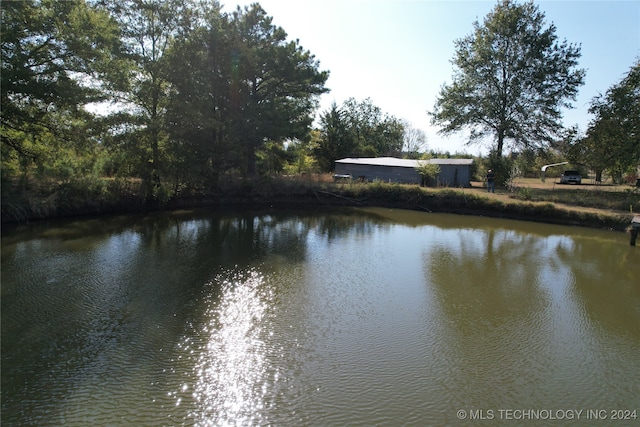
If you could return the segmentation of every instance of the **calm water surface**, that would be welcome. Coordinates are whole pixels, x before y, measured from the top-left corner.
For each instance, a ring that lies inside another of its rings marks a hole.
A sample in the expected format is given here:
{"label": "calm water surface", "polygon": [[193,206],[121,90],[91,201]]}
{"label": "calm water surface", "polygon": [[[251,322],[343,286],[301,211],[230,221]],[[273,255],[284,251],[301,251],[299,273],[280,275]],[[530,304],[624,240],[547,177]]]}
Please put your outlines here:
{"label": "calm water surface", "polygon": [[[58,222],[2,231],[1,368],[2,425],[10,426],[228,425],[319,426],[350,425],[640,425],[640,247],[632,248],[623,233],[471,217],[379,209],[294,213],[279,211],[228,213],[197,211],[152,216]],[[613,422],[615,415],[632,419]]]}

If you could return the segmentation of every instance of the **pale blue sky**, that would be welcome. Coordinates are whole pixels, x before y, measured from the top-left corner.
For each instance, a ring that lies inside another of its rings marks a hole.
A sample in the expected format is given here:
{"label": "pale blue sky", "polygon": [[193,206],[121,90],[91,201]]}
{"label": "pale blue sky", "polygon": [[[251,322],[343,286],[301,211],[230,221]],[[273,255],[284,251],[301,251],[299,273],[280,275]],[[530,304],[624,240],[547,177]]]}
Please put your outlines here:
{"label": "pale blue sky", "polygon": [[[487,148],[475,145],[464,147],[465,135],[439,136],[426,111],[432,109],[441,85],[451,82],[453,67],[450,62],[454,53],[454,41],[471,33],[475,19],[481,21],[495,7],[496,1],[371,0],[259,0],[260,4],[274,21],[288,33],[290,39],[296,39],[319,60],[321,69],[331,71],[327,86],[332,91],[322,96],[319,113],[327,110],[334,101],[339,105],[350,96],[362,100],[368,97],[385,112],[406,120],[427,133],[429,149],[475,154],[486,153]],[[548,21],[556,25],[558,38],[582,45],[581,67],[587,70],[586,78],[573,109],[565,113],[565,125],[577,124],[584,132],[591,118],[587,111],[591,99],[621,79],[640,55],[640,0],[618,1],[541,1],[536,2]],[[222,1],[227,12],[239,5],[249,5],[252,1]]]}

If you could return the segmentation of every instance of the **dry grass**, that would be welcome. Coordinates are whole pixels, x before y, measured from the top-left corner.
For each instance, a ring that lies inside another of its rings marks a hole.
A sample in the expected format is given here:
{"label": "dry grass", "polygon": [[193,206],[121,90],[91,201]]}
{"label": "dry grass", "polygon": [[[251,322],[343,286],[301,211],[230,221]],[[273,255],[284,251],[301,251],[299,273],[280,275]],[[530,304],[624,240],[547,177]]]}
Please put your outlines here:
{"label": "dry grass", "polygon": [[630,222],[629,203],[634,212],[640,212],[640,194],[629,187],[603,186],[560,186],[551,182],[542,183],[538,180],[519,180],[513,190],[499,189],[490,194],[476,181],[471,188],[422,188],[415,185],[390,184],[381,182],[367,183],[352,182],[334,183],[331,174],[312,174],[314,175],[268,177],[254,180],[240,178],[227,182],[213,191],[197,191],[175,195],[162,204],[145,202],[139,187],[130,182],[106,180],[84,181],[53,188],[48,192],[13,194],[20,197],[8,198],[9,192],[3,191],[2,220],[20,222],[38,218],[183,208],[217,205],[268,206],[279,205],[295,209],[304,205],[384,206],[429,211],[491,216],[539,221],[622,229]]}
{"label": "dry grass", "polygon": [[618,185],[614,184],[610,181],[605,181],[601,183],[597,183],[592,179],[583,179],[582,184],[578,185],[574,184],[559,184],[559,178],[548,178],[543,182],[537,178],[519,178],[514,181],[514,185],[517,187],[527,187],[540,189],[544,189],[552,191],[557,190],[568,190],[572,191],[576,190],[583,191],[600,191],[617,192],[631,190],[635,188],[627,184]]}
{"label": "dry grass", "polygon": [[601,184],[589,183],[578,185],[559,184],[552,181],[543,183],[539,180],[523,179],[517,181],[507,195],[513,199],[537,202],[550,202],[566,208],[588,211],[600,210],[619,213],[629,213],[640,212],[640,188],[628,185]]}

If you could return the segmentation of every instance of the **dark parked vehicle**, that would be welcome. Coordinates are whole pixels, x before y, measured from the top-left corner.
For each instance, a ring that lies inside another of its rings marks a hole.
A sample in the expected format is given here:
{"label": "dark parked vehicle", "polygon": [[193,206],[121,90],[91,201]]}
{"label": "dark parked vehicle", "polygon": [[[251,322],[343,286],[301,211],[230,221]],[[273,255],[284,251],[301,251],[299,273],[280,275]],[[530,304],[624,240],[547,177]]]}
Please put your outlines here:
{"label": "dark parked vehicle", "polygon": [[561,175],[560,179],[560,183],[563,184],[575,183],[576,184],[581,184],[581,176],[578,171],[574,170],[567,170]]}

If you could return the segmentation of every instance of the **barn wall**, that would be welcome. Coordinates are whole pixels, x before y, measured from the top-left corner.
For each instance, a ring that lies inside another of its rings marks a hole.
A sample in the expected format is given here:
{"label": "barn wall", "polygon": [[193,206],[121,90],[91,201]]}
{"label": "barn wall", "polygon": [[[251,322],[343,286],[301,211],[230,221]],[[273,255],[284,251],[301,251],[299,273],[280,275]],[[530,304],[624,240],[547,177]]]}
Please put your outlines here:
{"label": "barn wall", "polygon": [[440,164],[440,173],[438,176],[439,185],[449,187],[470,187],[470,166],[466,165],[452,165]]}
{"label": "barn wall", "polygon": [[420,183],[421,177],[417,171],[413,168],[355,164],[336,163],[335,172],[337,174],[351,175],[353,179],[362,179],[366,181],[371,181],[378,180],[387,182],[414,183]]}
{"label": "barn wall", "polygon": [[[416,169],[407,167],[387,166],[346,163],[335,163],[335,173],[342,175],[351,175],[353,179],[361,179],[367,181],[371,181],[378,180],[386,182],[394,182],[420,184],[423,179]],[[451,187],[470,187],[471,170],[469,165],[456,165],[440,164],[440,173],[438,177],[437,185]]]}

